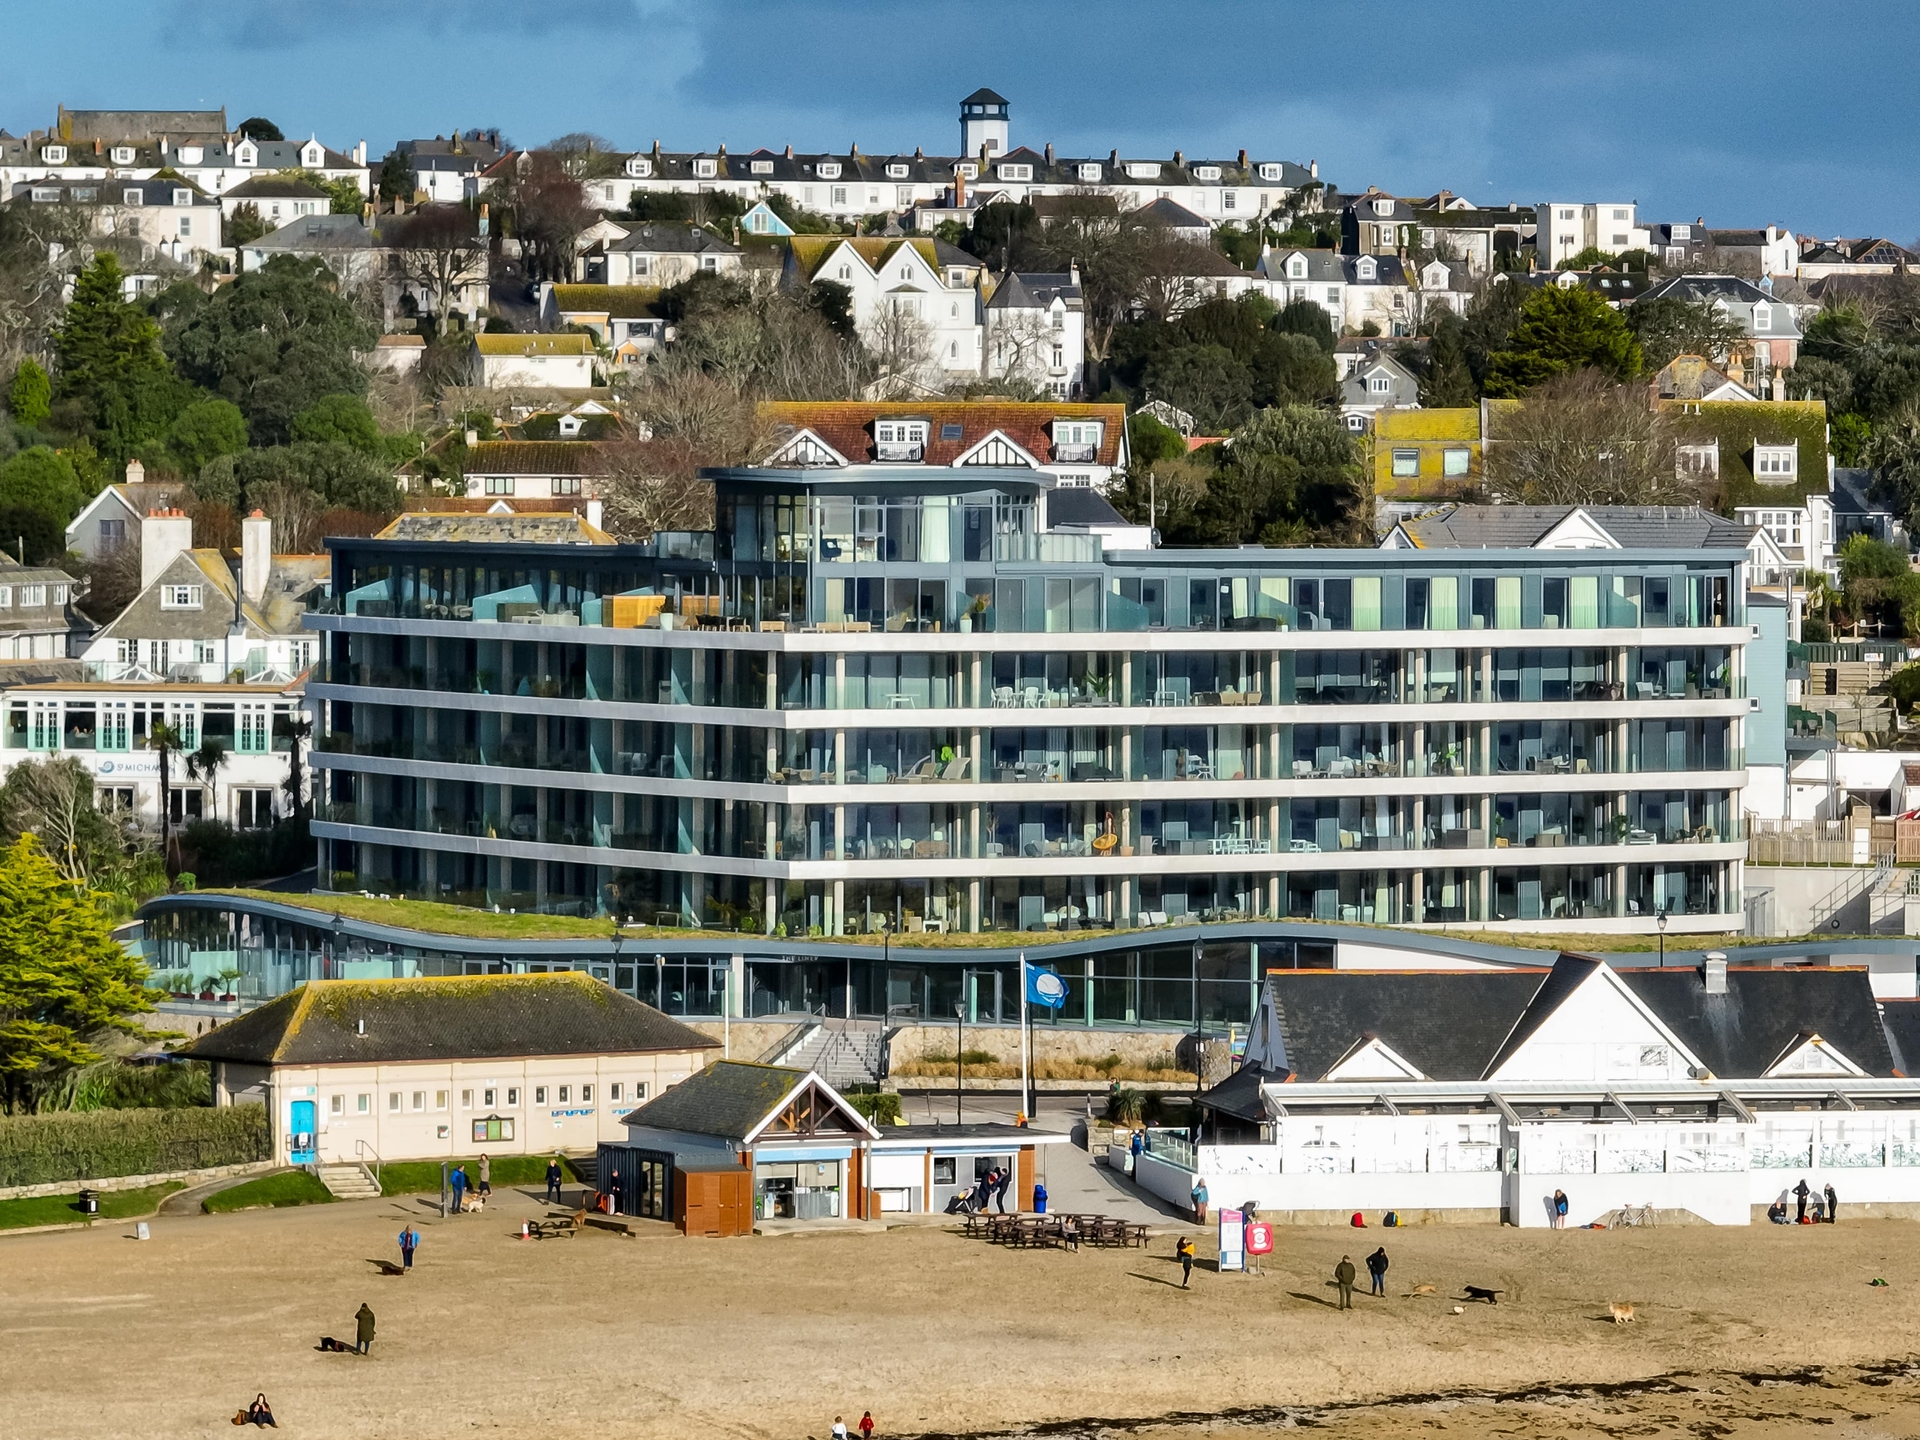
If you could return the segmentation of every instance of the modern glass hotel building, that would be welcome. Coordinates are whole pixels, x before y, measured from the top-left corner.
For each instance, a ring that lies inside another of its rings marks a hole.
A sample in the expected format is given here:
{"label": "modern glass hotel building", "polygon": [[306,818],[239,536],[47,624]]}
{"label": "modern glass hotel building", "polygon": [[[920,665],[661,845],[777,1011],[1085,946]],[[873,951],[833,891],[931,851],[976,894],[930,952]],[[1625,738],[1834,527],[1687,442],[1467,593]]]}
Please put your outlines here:
{"label": "modern glass hotel building", "polygon": [[307,688],[318,717],[316,825],[322,885],[522,910],[598,914],[794,937],[930,931],[1031,931],[1264,918],[1549,931],[1721,931],[1741,926],[1747,551],[1738,543],[1576,549],[1186,550],[1143,547],[1101,502],[986,444],[967,462],[798,465],[717,472],[717,529],[620,546],[568,516],[405,516],[378,539],[335,539],[332,612],[311,615],[327,655]]}

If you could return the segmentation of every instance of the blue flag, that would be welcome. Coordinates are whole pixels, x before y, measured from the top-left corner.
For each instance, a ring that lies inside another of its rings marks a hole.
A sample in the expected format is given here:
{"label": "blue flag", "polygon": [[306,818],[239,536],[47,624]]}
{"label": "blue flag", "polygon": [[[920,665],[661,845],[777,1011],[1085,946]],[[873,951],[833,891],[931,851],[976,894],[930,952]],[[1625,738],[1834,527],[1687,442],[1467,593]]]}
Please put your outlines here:
{"label": "blue flag", "polygon": [[1025,963],[1026,981],[1027,1003],[1057,1010],[1066,1003],[1067,991],[1065,983],[1055,971]]}

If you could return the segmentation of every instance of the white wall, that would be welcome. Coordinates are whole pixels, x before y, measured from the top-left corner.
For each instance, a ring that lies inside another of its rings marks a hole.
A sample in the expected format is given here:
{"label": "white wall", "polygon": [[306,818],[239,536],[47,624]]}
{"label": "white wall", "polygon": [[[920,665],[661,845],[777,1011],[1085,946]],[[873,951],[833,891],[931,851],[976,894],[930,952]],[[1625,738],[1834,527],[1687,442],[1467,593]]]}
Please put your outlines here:
{"label": "white wall", "polygon": [[1548,1205],[1556,1188],[1565,1191],[1569,1202],[1568,1225],[1573,1228],[1598,1221],[1612,1211],[1628,1207],[1687,1210],[1717,1225],[1744,1225],[1751,1222],[1746,1173],[1654,1173],[1627,1174],[1525,1173],[1508,1176],[1512,1220],[1522,1228],[1549,1228]]}

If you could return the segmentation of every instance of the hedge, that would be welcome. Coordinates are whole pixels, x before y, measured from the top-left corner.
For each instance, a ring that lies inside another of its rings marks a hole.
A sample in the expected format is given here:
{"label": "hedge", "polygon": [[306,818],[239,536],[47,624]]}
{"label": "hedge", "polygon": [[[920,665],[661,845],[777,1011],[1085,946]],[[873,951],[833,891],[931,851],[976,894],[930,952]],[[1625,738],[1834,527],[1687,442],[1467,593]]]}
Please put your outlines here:
{"label": "hedge", "polygon": [[271,1134],[265,1106],[239,1105],[233,1107],[111,1110],[0,1117],[0,1187],[47,1184],[74,1180],[174,1172],[261,1161],[271,1157]]}

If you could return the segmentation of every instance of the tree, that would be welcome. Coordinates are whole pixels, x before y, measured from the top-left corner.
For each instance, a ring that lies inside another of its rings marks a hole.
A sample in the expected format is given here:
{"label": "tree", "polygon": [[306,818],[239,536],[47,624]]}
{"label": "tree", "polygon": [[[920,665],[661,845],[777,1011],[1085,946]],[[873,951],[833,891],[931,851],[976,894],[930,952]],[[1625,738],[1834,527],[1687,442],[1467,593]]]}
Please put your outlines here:
{"label": "tree", "polygon": [[1552,505],[1682,505],[1698,503],[1699,497],[1688,480],[1677,474],[1674,438],[1664,415],[1650,409],[1643,391],[1614,384],[1609,376],[1593,370],[1583,370],[1545,380],[1518,406],[1497,410],[1486,460],[1488,488],[1498,502]]}
{"label": "tree", "polygon": [[1911,532],[1920,513],[1920,405],[1905,408],[1873,429],[1864,449],[1864,460],[1875,472],[1875,492],[1900,515]]}
{"label": "tree", "polygon": [[215,398],[195,402],[182,411],[168,430],[165,446],[187,475],[193,475],[217,457],[237,454],[248,447],[247,422],[238,407],[228,400]]}
{"label": "tree", "polygon": [[377,424],[370,409],[360,397],[347,394],[335,394],[321,399],[294,418],[291,429],[294,440],[302,442],[342,444],[371,456],[382,456],[384,451]]}
{"label": "tree", "polygon": [[1872,622],[1877,633],[1884,634],[1889,626],[1900,636],[1920,635],[1920,574],[1911,570],[1908,552],[1865,533],[1855,533],[1841,545],[1838,558],[1845,610],[1860,622]]}
{"label": "tree", "polygon": [[101,808],[95,804],[95,781],[75,758],[23,762],[13,767],[0,787],[0,816],[4,816],[4,840],[11,844],[25,834],[34,834],[65,879],[77,886],[116,891],[135,897],[164,886],[164,876],[156,876],[157,858],[130,813]]}
{"label": "tree", "polygon": [[1218,343],[1188,343],[1166,349],[1148,363],[1143,375],[1144,394],[1191,413],[1200,432],[1217,435],[1244,421],[1251,412],[1252,374],[1231,350]]}
{"label": "tree", "polygon": [[287,778],[283,783],[288,802],[288,814],[296,820],[305,819],[307,811],[307,798],[302,751],[302,747],[310,738],[312,731],[311,721],[296,714],[286,722],[286,733],[289,741],[288,758],[289,766]]}
{"label": "tree", "polygon": [[167,318],[166,345],[184,378],[237,405],[245,416],[253,443],[272,445],[289,440],[293,418],[326,394],[364,395],[368,378],[354,353],[372,348],[373,330],[338,292],[337,282],[323,262],[278,255],[258,272],[242,275],[199,304],[183,299]]}
{"label": "tree", "polygon": [[201,746],[186,756],[186,768],[189,779],[206,787],[210,794],[217,794],[217,778],[220,771],[228,762],[229,756],[227,748],[215,740],[203,739]]}
{"label": "tree", "polygon": [[35,446],[16,455],[0,468],[0,506],[34,510],[56,518],[62,526],[76,514],[85,499],[78,477],[69,458],[47,446]]}
{"label": "tree", "polygon": [[183,734],[179,728],[171,724],[155,721],[149,728],[149,748],[155,756],[159,780],[161,855],[166,875],[171,878],[177,871],[177,850],[173,842],[171,807],[172,787],[171,758],[182,751]]}
{"label": "tree", "polygon": [[1336,332],[1332,320],[1324,308],[1312,300],[1299,297],[1278,310],[1270,325],[1277,332],[1304,336],[1312,340],[1329,356],[1335,351]]}
{"label": "tree", "polygon": [[282,142],[285,138],[280,128],[267,118],[255,116],[243,121],[237,128],[238,133],[258,141]]}
{"label": "tree", "polygon": [[62,562],[66,550],[65,533],[66,520],[53,513],[32,507],[12,505],[0,501],[0,548],[9,558],[21,558],[28,565],[56,565]]}
{"label": "tree", "polygon": [[1473,406],[1478,399],[1466,345],[1466,325],[1460,317],[1448,310],[1436,322],[1420,379],[1420,402],[1426,408],[1467,408]]}
{"label": "tree", "polygon": [[1491,356],[1485,392],[1496,397],[1516,397],[1554,377],[1584,368],[1593,368],[1618,381],[1630,380],[1641,371],[1641,350],[1625,320],[1594,293],[1577,286],[1565,288],[1549,284],[1537,290],[1523,301],[1519,319],[1503,349]]}
{"label": "tree", "polygon": [[29,356],[20,360],[9,391],[9,409],[16,423],[24,427],[37,427],[45,423],[50,413],[51,381],[45,369]]}
{"label": "tree", "polygon": [[137,1034],[142,1028],[130,1018],[153,1008],[144,988],[145,970],[113,937],[106,915],[92,895],[62,876],[34,837],[24,834],[0,854],[0,1080],[8,1113],[34,1112],[42,1095],[70,1071],[101,1059],[96,1043],[108,1033]]}
{"label": "tree", "polygon": [[1111,197],[1091,192],[1068,196],[1054,219],[1035,239],[1037,258],[1059,272],[1077,264],[1080,271],[1085,332],[1089,359],[1104,367],[1116,329],[1130,314],[1140,294],[1147,267],[1148,245],[1144,228],[1134,216],[1116,212]]}
{"label": "tree", "polygon": [[122,298],[123,276],[117,258],[110,252],[101,252],[79,276],[63,321],[52,337],[58,368],[55,397],[71,404],[76,427],[92,435],[101,451],[121,463],[139,448],[155,443],[192,396],[175,377],[160,344],[160,329],[143,310]]}
{"label": "tree", "polygon": [[1722,308],[1706,300],[1688,301],[1673,297],[1659,297],[1637,300],[1626,312],[1627,323],[1640,345],[1647,370],[1659,370],[1681,354],[1698,355],[1716,364],[1724,364],[1729,356],[1747,344],[1747,336]]}
{"label": "tree", "polygon": [[386,238],[396,249],[397,259],[405,278],[423,292],[425,305],[443,330],[461,292],[485,276],[489,242],[479,233],[477,216],[463,205],[441,204],[422,207],[389,227]]}
{"label": "tree", "polygon": [[697,476],[701,467],[737,465],[763,458],[775,436],[752,397],[725,381],[692,366],[670,365],[629,396],[629,413],[645,428],[599,446],[607,527],[622,540],[645,541],[657,530],[702,529],[712,525],[713,486]]}
{"label": "tree", "polygon": [[599,219],[598,212],[588,205],[582,185],[554,155],[538,154],[526,157],[488,190],[488,198],[504,212],[503,219],[521,243],[523,263],[530,278],[563,282],[571,279],[579,235]]}
{"label": "tree", "polygon": [[418,189],[418,181],[410,156],[396,149],[386,155],[379,166],[376,183],[379,196],[388,200],[411,200]]}
{"label": "tree", "polygon": [[1146,468],[1166,459],[1183,458],[1189,453],[1185,437],[1150,414],[1136,413],[1128,421],[1129,451],[1133,467]]}
{"label": "tree", "polygon": [[236,207],[224,225],[224,239],[228,246],[243,246],[269,233],[271,228],[261,215],[256,202],[246,201]]}

